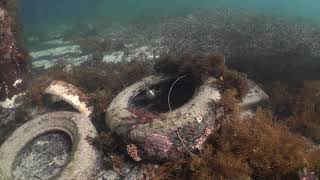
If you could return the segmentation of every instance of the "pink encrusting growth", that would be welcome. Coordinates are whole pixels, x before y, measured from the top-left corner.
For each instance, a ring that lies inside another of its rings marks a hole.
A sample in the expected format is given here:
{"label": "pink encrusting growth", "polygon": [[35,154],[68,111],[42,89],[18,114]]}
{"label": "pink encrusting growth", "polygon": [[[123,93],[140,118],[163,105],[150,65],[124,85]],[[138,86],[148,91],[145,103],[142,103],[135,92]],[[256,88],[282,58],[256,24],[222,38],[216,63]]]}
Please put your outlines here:
{"label": "pink encrusting growth", "polygon": [[143,124],[147,123],[151,123],[153,120],[153,119],[157,117],[156,115],[152,113],[142,109],[135,108],[131,108],[129,111],[136,116],[136,120],[137,119],[139,123]]}
{"label": "pink encrusting growth", "polygon": [[203,135],[198,139],[197,138],[195,146],[193,146],[193,149],[200,150],[202,149],[203,145],[209,136],[213,131],[213,128],[206,128]]}
{"label": "pink encrusting growth", "polygon": [[152,135],[147,137],[146,139],[143,147],[145,152],[151,157],[154,156],[163,158],[167,157],[170,150],[173,144],[169,137],[161,134],[152,134]]}

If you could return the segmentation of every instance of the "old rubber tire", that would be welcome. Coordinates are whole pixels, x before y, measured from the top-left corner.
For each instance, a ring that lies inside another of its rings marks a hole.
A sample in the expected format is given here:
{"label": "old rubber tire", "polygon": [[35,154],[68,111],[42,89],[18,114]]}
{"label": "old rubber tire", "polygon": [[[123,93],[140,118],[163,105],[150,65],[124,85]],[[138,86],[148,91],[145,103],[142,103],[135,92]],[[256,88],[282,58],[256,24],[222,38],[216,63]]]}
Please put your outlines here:
{"label": "old rubber tire", "polygon": [[56,179],[64,180],[79,179],[90,179],[96,172],[99,167],[99,152],[87,141],[87,137],[93,137],[97,135],[97,133],[94,127],[88,118],[78,113],[70,112],[55,112],[53,113],[48,113],[37,117],[21,126],[4,142],[0,148],[0,179],[9,180],[13,179],[12,171],[12,167],[16,157],[21,150],[31,141],[37,137],[48,132],[57,131],[61,131],[69,135],[72,141],[72,151],[69,158],[70,160],[66,167],[62,169]]}
{"label": "old rubber tire", "polygon": [[[211,108],[219,105],[220,94],[218,90],[214,85],[215,78],[210,78],[198,87],[192,98],[186,103],[178,108],[155,117],[150,123],[139,123],[134,114],[129,111],[131,100],[139,93],[147,88],[176,78],[165,76],[150,76],[128,87],[117,95],[108,107],[106,121],[112,131],[116,133],[126,140],[138,147],[139,153],[143,158],[164,160],[167,159],[177,158],[184,153],[186,149],[194,150],[199,148],[210,131],[215,128],[218,112],[212,112],[212,109],[220,110],[220,108]],[[179,134],[177,134],[177,129],[179,129]],[[183,140],[186,144],[181,144]],[[209,113],[211,113],[209,118]],[[187,148],[182,148],[186,146]]]}

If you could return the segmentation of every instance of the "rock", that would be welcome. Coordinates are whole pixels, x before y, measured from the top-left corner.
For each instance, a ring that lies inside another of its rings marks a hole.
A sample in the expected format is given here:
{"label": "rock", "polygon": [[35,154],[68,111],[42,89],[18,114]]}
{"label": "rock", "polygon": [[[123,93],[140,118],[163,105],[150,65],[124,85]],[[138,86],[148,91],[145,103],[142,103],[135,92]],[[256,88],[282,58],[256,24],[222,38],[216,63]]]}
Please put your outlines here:
{"label": "rock", "polygon": [[106,171],[103,175],[103,180],[116,180],[120,179],[120,177],[116,172],[112,170],[110,170]]}
{"label": "rock", "polygon": [[95,179],[98,180],[119,180],[120,178],[120,177],[115,171],[111,170],[104,170],[100,172]]}
{"label": "rock", "polygon": [[[123,180],[134,180],[141,179],[150,180],[154,178],[155,174],[154,175],[155,171],[154,171],[157,167],[158,169],[158,165],[152,164],[147,165],[143,164],[141,165],[136,165],[130,172]],[[150,173],[151,171],[151,175]],[[149,169],[150,168],[152,169]]]}
{"label": "rock", "polygon": [[140,171],[141,167],[142,166],[135,166],[124,179],[125,180],[134,180],[139,179],[139,178],[141,175]]}
{"label": "rock", "polygon": [[27,73],[26,66],[27,54],[20,48],[19,44],[19,39],[16,33],[18,28],[15,21],[15,16],[14,16],[16,9],[12,9],[10,13],[4,5],[0,4],[0,32],[1,36],[0,45],[0,105],[5,108],[11,108],[15,107],[15,102],[16,98],[24,92],[26,83],[25,81],[26,71]]}

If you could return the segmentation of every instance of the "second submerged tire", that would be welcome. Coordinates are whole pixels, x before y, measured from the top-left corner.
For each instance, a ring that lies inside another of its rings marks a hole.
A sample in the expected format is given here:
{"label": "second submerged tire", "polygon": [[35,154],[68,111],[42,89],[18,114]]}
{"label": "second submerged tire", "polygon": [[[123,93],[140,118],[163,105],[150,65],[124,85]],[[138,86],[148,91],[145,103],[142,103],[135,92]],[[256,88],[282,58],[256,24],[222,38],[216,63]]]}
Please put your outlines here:
{"label": "second submerged tire", "polygon": [[90,179],[94,175],[100,166],[99,159],[100,156],[97,150],[91,145],[89,143],[87,139],[89,137],[95,137],[97,133],[94,127],[88,118],[78,113],[70,112],[55,112],[53,113],[48,113],[37,117],[21,126],[4,142],[0,148],[0,177],[5,180],[9,180],[13,179],[12,170],[15,159],[19,152],[30,142],[34,139],[46,133],[54,131],[61,131],[67,134],[70,138],[72,142],[72,151],[70,155],[70,160],[57,176],[54,178],[59,180]]}

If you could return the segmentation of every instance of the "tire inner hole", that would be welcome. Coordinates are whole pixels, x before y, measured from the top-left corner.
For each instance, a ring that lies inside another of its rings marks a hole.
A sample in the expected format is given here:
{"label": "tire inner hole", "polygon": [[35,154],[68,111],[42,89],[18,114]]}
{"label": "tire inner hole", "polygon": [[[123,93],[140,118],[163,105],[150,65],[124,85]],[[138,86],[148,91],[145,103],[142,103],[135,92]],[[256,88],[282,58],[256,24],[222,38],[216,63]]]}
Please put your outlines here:
{"label": "tire inner hole", "polygon": [[27,144],[18,154],[13,164],[12,171],[14,179],[24,180],[41,179],[49,179],[58,175],[61,171],[67,164],[69,162],[70,156],[72,149],[72,141],[69,135],[62,131],[52,131],[41,135],[37,137]]}
{"label": "tire inner hole", "polygon": [[[177,81],[176,82],[177,78],[171,79],[149,87],[143,90],[131,100],[130,104],[130,108],[135,109],[139,109],[150,112],[155,113],[166,113],[170,110],[168,103],[168,94],[172,85],[172,89],[170,95],[170,102],[171,110],[177,109],[182,106],[190,100],[191,100],[195,93],[199,84],[197,81],[190,77],[186,76],[186,77],[182,78]],[[173,87],[173,83],[175,83]]]}

